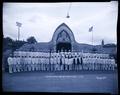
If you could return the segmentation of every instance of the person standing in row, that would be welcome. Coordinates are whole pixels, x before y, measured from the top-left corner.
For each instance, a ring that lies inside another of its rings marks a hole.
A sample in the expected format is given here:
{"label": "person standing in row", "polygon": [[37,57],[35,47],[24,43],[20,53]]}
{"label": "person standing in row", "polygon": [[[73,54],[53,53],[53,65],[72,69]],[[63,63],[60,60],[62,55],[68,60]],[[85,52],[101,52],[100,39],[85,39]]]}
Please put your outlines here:
{"label": "person standing in row", "polygon": [[18,56],[17,59],[17,64],[16,69],[17,67],[17,72],[20,72],[20,56]]}
{"label": "person standing in row", "polygon": [[77,70],[80,70],[80,62],[79,57],[80,57],[78,52],[77,54]]}
{"label": "person standing in row", "polygon": [[72,52],[72,60],[73,58],[72,68],[73,72],[75,69],[75,59],[74,58],[75,56]]}
{"label": "person standing in row", "polygon": [[65,70],[65,57],[63,53],[61,56],[62,57],[61,60],[62,58],[61,70]]}
{"label": "person standing in row", "polygon": [[28,71],[31,71],[32,69],[32,65],[31,67],[32,62],[31,57],[32,56],[28,57]]}
{"label": "person standing in row", "polygon": [[60,65],[61,67],[60,62],[60,55],[58,53],[57,59],[58,67],[58,71],[60,71]]}
{"label": "person standing in row", "polygon": [[39,54],[38,63],[38,70],[41,71],[41,56]]}
{"label": "person standing in row", "polygon": [[68,61],[67,55],[65,55],[65,58],[64,61],[65,59],[64,70],[67,70],[67,59]]}
{"label": "person standing in row", "polygon": [[11,55],[9,58],[8,56],[7,62],[8,60],[9,69],[9,73],[13,73],[13,59]]}
{"label": "person standing in row", "polygon": [[73,64],[72,59],[71,55],[68,55],[68,70],[72,70],[72,62]]}
{"label": "person standing in row", "polygon": [[34,64],[35,68],[35,71],[38,71],[38,59],[36,55],[34,59],[35,59],[35,66]]}
{"label": "person standing in row", "polygon": [[44,55],[44,69],[46,72],[47,68],[47,57],[48,56]]}
{"label": "person standing in row", "polygon": [[16,67],[17,60],[15,55],[13,58],[13,72],[17,72]]}
{"label": "person standing in row", "polygon": [[50,62],[51,68],[50,66],[51,70],[52,72],[54,70],[53,66],[54,62],[54,58],[52,53],[51,55]]}
{"label": "person standing in row", "polygon": [[43,55],[42,61],[43,67],[43,71],[45,71],[45,56]]}
{"label": "person standing in row", "polygon": [[27,59],[29,58],[25,57],[24,60],[24,71],[27,71],[27,67],[28,61]]}

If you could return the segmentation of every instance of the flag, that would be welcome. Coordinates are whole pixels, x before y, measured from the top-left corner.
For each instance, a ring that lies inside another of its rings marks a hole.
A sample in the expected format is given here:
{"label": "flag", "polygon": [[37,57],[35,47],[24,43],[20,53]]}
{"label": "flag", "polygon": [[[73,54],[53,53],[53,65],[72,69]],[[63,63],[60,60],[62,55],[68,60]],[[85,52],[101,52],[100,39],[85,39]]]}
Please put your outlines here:
{"label": "flag", "polygon": [[22,23],[16,22],[16,25],[20,27],[21,27]]}
{"label": "flag", "polygon": [[89,32],[93,31],[93,26],[89,28]]}

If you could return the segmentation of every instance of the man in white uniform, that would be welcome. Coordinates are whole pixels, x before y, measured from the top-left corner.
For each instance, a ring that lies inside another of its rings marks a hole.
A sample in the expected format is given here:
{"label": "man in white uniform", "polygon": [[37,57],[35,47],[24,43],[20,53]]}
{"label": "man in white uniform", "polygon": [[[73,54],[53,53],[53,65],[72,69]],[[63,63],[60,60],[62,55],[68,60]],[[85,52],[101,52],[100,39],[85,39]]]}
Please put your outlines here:
{"label": "man in white uniform", "polygon": [[86,67],[85,63],[86,65],[86,58],[83,58],[83,70],[85,70],[85,65]]}
{"label": "man in white uniform", "polygon": [[72,70],[72,60],[70,59],[72,59],[70,54],[69,56],[68,54],[68,70]]}
{"label": "man in white uniform", "polygon": [[46,66],[48,72],[49,70],[49,57],[47,52],[46,54]]}
{"label": "man in white uniform", "polygon": [[75,58],[74,56],[75,62],[75,70],[77,70],[77,53],[75,51]]}
{"label": "man in white uniform", "polygon": [[103,70],[107,70],[107,59],[105,59],[105,69]]}
{"label": "man in white uniform", "polygon": [[58,53],[56,53],[56,70],[57,72],[59,68],[58,59]]}
{"label": "man in white uniform", "polygon": [[42,55],[42,70],[45,71],[45,56],[43,52]]}
{"label": "man in white uniform", "polygon": [[102,68],[100,69],[104,70],[104,59],[102,59]]}
{"label": "man in white uniform", "polygon": [[45,72],[46,68],[46,56],[44,52],[43,55],[43,61],[42,59],[43,65],[43,69]]}
{"label": "man in white uniform", "polygon": [[116,64],[114,59],[111,59],[111,70],[115,70],[115,66]]}
{"label": "man in white uniform", "polygon": [[54,59],[53,62],[54,60],[53,68],[54,66],[54,71],[56,71],[56,66],[57,62],[56,53],[54,53]]}
{"label": "man in white uniform", "polygon": [[35,71],[39,70],[38,69],[37,67],[38,63],[37,56],[35,56],[34,61],[35,61],[34,68],[35,66]]}
{"label": "man in white uniform", "polygon": [[95,70],[97,70],[97,58],[95,58],[94,69]]}
{"label": "man in white uniform", "polygon": [[27,71],[27,67],[28,61],[26,56],[24,59],[24,71]]}
{"label": "man in white uniform", "polygon": [[58,71],[60,71],[60,57],[59,52],[57,58],[58,67]]}
{"label": "man in white uniform", "polygon": [[78,56],[79,60],[79,70],[82,70],[82,57],[79,53],[79,58]]}
{"label": "man in white uniform", "polygon": [[107,60],[103,59],[103,70],[105,70],[105,61]]}
{"label": "man in white uniform", "polygon": [[42,59],[42,66],[44,72],[45,70],[45,55],[46,54],[42,53],[43,54]]}
{"label": "man in white uniform", "polygon": [[43,55],[41,53],[40,63],[41,61],[40,65],[41,63],[41,71],[43,71]]}
{"label": "man in white uniform", "polygon": [[90,58],[85,58],[86,60],[87,66],[87,70],[91,70],[91,63],[92,59]]}
{"label": "man in white uniform", "polygon": [[8,57],[7,62],[8,60],[9,69],[9,73],[13,73],[13,59],[10,55],[10,57]]}
{"label": "man in white uniform", "polygon": [[16,72],[16,65],[17,61],[16,57],[13,57],[13,72]]}
{"label": "man in white uniform", "polygon": [[32,67],[32,71],[34,71],[35,68],[34,67],[35,62],[34,61],[34,55],[32,58],[32,64],[31,62]]}
{"label": "man in white uniform", "polygon": [[36,61],[36,70],[39,71],[39,56],[37,56]]}
{"label": "man in white uniform", "polygon": [[38,69],[40,72],[41,68],[41,56],[39,54],[38,63]]}
{"label": "man in white uniform", "polygon": [[75,56],[73,52],[72,54],[73,61],[72,65],[72,69],[74,72],[75,68]]}
{"label": "man in white uniform", "polygon": [[50,66],[51,70],[52,72],[53,70],[54,58],[53,53],[51,53],[51,54],[50,62],[51,68]]}
{"label": "man in white uniform", "polygon": [[17,72],[20,72],[20,56],[18,56],[17,59]]}
{"label": "man in white uniform", "polygon": [[88,65],[89,63],[92,68],[92,65],[91,58],[86,58],[85,70],[88,70],[89,65]]}
{"label": "man in white uniform", "polygon": [[47,53],[47,70],[50,71],[50,55],[51,54]]}
{"label": "man in white uniform", "polygon": [[65,70],[68,70],[68,63],[69,65],[68,60],[68,55],[66,55],[65,58]]}
{"label": "man in white uniform", "polygon": [[47,71],[47,54],[45,52],[45,58],[44,56],[45,60],[44,59],[45,66],[45,71]]}
{"label": "man in white uniform", "polygon": [[31,66],[32,62],[31,61],[31,57],[32,56],[28,57],[28,71],[31,71],[32,67]]}
{"label": "man in white uniform", "polygon": [[61,56],[62,57],[61,61],[62,59],[61,70],[63,70],[65,69],[65,57],[63,53]]}
{"label": "man in white uniform", "polygon": [[16,60],[15,58],[16,62],[15,67],[17,73],[18,71],[18,65],[19,67],[18,63],[20,63],[19,60],[20,62],[19,57],[20,56],[16,56]]}

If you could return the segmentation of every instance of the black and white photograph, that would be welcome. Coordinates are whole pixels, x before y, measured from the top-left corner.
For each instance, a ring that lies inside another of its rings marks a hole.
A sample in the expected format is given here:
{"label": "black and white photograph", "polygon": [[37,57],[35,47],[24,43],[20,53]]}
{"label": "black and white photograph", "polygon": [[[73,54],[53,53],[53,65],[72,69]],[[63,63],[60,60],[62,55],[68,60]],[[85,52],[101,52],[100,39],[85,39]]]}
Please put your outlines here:
{"label": "black and white photograph", "polygon": [[36,3],[28,2],[30,3],[14,2],[3,2],[3,20],[2,18],[3,25],[3,39],[2,62],[2,86],[3,92],[38,92],[61,93],[99,93],[118,94],[118,74],[117,51],[117,31],[118,9],[118,1],[112,1],[108,2],[72,2]]}

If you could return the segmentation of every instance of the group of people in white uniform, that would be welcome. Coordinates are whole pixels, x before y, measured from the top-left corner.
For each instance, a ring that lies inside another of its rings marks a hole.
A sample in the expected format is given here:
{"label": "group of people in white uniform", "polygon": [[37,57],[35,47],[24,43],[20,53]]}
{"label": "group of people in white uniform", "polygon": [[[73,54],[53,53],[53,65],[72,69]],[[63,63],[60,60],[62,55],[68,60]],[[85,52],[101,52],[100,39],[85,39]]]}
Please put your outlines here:
{"label": "group of people in white uniform", "polygon": [[9,73],[25,71],[69,71],[76,70],[74,71],[85,70],[115,70],[115,69],[117,66],[114,59],[110,59],[108,55],[107,56],[104,54],[93,54],[89,53],[73,52],[63,52],[53,53],[35,52],[26,52],[18,51],[20,52],[15,52],[14,55],[9,57],[8,60],[9,69]]}

